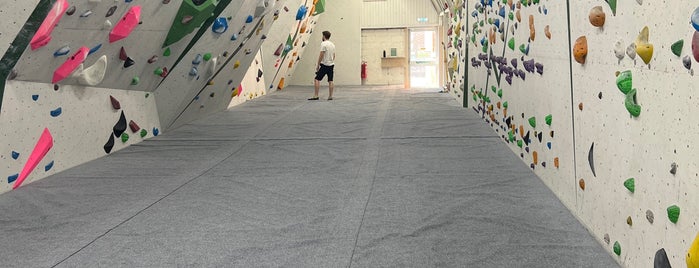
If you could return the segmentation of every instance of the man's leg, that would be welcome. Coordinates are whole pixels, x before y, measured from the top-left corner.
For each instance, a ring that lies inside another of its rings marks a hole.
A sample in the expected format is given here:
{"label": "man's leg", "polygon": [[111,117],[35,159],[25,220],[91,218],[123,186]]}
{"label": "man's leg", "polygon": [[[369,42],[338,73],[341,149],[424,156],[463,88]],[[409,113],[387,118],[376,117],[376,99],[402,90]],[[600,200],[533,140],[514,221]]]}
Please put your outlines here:
{"label": "man's leg", "polygon": [[329,94],[328,99],[332,99],[333,95],[334,86],[334,82],[332,81],[327,82],[329,83]]}
{"label": "man's leg", "polygon": [[319,80],[314,80],[314,84],[315,88],[314,93],[314,98],[317,98],[319,96],[320,82]]}

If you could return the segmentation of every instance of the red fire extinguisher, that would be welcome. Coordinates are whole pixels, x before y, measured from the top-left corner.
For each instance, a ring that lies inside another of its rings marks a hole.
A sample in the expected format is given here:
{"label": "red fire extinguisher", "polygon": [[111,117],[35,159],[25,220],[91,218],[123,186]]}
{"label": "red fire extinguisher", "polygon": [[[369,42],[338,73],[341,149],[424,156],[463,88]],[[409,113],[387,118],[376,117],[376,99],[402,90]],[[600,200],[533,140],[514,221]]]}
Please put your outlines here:
{"label": "red fire extinguisher", "polygon": [[366,61],[362,61],[361,68],[361,76],[362,84],[363,86],[366,82],[367,74],[367,63]]}

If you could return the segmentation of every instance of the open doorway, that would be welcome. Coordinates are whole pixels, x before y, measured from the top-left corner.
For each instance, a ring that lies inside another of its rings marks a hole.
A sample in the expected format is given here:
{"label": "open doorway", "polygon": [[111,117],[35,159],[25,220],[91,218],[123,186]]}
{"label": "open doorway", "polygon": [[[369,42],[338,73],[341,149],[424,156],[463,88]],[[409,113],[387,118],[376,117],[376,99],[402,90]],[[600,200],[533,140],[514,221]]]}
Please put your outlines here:
{"label": "open doorway", "polygon": [[437,42],[437,28],[417,28],[415,29],[410,29],[410,83],[412,88],[439,88],[439,60]]}

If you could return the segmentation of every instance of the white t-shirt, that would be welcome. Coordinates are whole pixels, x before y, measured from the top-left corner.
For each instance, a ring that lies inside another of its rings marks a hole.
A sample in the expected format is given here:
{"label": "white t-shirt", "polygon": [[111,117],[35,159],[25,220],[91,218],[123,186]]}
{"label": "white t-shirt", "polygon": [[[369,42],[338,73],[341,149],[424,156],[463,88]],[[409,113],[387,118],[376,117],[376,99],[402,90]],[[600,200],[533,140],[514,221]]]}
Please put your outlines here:
{"label": "white t-shirt", "polygon": [[335,45],[331,42],[327,40],[321,43],[321,47],[319,51],[324,52],[324,56],[321,62],[321,64],[325,65],[326,66],[334,66],[335,49]]}

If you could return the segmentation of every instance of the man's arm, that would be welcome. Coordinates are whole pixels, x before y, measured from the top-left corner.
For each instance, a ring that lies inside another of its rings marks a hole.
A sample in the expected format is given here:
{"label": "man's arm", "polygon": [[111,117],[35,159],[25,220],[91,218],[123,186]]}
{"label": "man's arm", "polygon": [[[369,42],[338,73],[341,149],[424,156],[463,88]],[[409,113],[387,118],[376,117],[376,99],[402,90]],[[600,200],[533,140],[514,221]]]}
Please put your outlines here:
{"label": "man's arm", "polygon": [[321,51],[319,56],[316,68],[316,70],[318,70],[320,66],[320,62],[321,63],[323,58],[324,58],[325,51]]}

